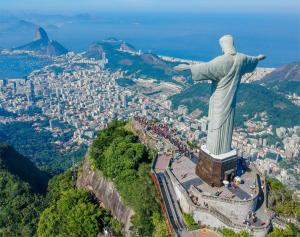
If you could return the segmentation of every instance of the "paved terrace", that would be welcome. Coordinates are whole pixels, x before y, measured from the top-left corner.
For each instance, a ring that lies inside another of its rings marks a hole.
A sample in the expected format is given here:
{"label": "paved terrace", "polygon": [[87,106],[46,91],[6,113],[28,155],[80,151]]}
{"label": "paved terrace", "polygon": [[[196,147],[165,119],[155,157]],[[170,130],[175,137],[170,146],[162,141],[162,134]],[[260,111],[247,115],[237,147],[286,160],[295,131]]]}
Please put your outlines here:
{"label": "paved terrace", "polygon": [[247,172],[241,176],[242,180],[244,180],[244,184],[240,184],[238,188],[232,188],[234,187],[227,188],[223,187],[212,187],[200,179],[195,173],[196,165],[198,160],[191,160],[185,156],[181,156],[176,160],[172,164],[172,171],[184,188],[188,191],[191,186],[193,185],[199,190],[203,192],[203,194],[210,195],[214,195],[217,191],[222,192],[218,197],[226,198],[234,200],[246,200],[252,198],[255,194],[255,189],[252,189],[255,183],[256,177],[256,172]]}
{"label": "paved terrace", "polygon": [[[214,195],[217,191],[221,192],[219,197],[237,201],[246,200],[252,198],[255,194],[255,190],[251,188],[256,180],[256,173],[253,171],[247,172],[240,177],[244,180],[244,184],[240,184],[238,188],[225,188],[224,186],[220,187],[212,187],[203,181],[195,174],[195,170],[197,161],[194,161],[184,156],[182,156],[173,162],[171,166],[173,172],[176,177],[183,187],[188,191],[191,186],[193,185],[200,190],[207,195]],[[262,203],[260,208],[256,212],[257,218],[258,218],[256,223],[252,223],[252,226],[258,227],[266,224],[270,218],[270,213],[264,208]]]}

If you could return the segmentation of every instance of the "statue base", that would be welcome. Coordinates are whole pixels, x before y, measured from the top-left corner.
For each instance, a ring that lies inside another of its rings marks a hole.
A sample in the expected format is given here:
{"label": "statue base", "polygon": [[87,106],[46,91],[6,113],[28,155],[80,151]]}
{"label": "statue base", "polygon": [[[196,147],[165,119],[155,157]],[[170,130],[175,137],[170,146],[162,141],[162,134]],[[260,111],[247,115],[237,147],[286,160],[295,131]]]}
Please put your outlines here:
{"label": "statue base", "polygon": [[237,166],[237,153],[235,149],[231,151],[220,155],[213,155],[207,150],[206,146],[202,146],[200,150],[199,161],[196,167],[196,173],[200,178],[211,186],[216,187],[220,187],[223,185],[223,181],[226,180],[230,182],[234,178]]}

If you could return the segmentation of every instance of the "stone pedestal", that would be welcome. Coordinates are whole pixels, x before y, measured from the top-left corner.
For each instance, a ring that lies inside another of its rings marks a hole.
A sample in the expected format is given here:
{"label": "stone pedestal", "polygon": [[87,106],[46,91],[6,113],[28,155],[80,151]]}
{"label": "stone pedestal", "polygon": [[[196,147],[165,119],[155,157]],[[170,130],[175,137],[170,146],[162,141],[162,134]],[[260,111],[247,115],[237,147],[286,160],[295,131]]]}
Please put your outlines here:
{"label": "stone pedestal", "polygon": [[201,179],[207,183],[212,186],[221,187],[223,184],[223,180],[231,181],[235,175],[237,164],[237,153],[235,149],[227,153],[219,155],[214,155],[209,152],[206,148],[206,146],[202,146],[200,150],[199,161],[196,167],[196,173]]}

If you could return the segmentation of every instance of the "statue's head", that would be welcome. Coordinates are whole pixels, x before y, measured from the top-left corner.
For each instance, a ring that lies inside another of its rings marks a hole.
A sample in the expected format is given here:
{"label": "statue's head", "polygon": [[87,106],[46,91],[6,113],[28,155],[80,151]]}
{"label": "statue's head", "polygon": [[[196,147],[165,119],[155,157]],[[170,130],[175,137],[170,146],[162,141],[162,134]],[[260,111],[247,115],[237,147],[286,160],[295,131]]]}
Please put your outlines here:
{"label": "statue's head", "polygon": [[219,41],[221,47],[224,54],[236,55],[234,54],[236,54],[236,50],[234,46],[234,41],[232,36],[230,35],[225,35],[221,37]]}

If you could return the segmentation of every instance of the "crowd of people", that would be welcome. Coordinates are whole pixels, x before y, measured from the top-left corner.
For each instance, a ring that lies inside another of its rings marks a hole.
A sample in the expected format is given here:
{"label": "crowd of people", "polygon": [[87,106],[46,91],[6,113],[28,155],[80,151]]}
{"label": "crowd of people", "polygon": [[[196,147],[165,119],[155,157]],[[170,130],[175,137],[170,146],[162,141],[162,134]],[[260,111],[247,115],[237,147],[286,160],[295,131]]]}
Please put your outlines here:
{"label": "crowd of people", "polygon": [[134,119],[142,125],[142,126],[146,132],[150,131],[158,136],[162,137],[166,139],[173,145],[177,148],[178,152],[190,158],[193,156],[193,152],[189,149],[188,145],[181,140],[177,135],[176,129],[172,129],[166,124],[158,123],[153,121],[149,121],[146,117],[135,116]]}

